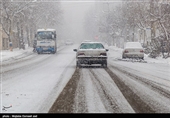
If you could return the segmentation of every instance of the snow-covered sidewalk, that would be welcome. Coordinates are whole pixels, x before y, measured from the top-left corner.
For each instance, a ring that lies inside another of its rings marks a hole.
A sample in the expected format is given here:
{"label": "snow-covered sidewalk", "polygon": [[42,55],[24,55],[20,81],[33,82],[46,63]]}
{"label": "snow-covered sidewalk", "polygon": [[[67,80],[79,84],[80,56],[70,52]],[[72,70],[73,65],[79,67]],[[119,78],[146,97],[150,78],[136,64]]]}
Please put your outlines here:
{"label": "snow-covered sidewalk", "polygon": [[7,50],[1,50],[0,53],[0,61],[2,62],[10,60],[15,59],[21,58],[30,54],[33,53],[33,48],[31,47],[26,47],[25,50],[17,48],[13,49],[13,51]]}

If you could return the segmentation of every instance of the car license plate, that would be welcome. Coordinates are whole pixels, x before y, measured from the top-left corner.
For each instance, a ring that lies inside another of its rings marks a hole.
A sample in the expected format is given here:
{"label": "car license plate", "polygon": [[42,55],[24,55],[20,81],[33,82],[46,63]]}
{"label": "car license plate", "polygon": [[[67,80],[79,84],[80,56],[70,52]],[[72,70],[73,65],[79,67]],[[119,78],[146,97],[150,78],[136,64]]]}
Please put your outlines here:
{"label": "car license plate", "polygon": [[48,48],[43,48],[43,50],[48,50]]}
{"label": "car license plate", "polygon": [[93,60],[98,60],[98,58],[93,58]]}
{"label": "car license plate", "polygon": [[133,55],[134,57],[138,57],[138,55]]}

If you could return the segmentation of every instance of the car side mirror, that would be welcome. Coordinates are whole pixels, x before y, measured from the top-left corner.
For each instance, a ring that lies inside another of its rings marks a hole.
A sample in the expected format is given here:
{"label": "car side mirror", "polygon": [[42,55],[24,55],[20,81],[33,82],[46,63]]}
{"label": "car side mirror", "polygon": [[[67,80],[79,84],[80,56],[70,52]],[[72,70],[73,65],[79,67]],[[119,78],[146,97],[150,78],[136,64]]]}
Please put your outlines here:
{"label": "car side mirror", "polygon": [[54,39],[54,35],[52,33],[52,39]]}
{"label": "car side mirror", "polygon": [[73,49],[73,51],[77,52],[77,49]]}

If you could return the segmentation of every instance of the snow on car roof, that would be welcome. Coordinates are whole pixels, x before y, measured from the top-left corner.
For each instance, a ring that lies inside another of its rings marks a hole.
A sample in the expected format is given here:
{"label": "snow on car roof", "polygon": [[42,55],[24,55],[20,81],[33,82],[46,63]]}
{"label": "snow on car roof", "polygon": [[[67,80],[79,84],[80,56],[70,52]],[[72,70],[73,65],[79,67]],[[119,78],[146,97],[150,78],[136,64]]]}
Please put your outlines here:
{"label": "snow on car roof", "polygon": [[126,48],[142,48],[142,47],[140,42],[127,42],[125,45]]}
{"label": "snow on car roof", "polygon": [[39,29],[36,31],[55,31],[55,29]]}
{"label": "snow on car roof", "polygon": [[81,43],[99,43],[104,44],[102,42],[90,41],[84,41]]}

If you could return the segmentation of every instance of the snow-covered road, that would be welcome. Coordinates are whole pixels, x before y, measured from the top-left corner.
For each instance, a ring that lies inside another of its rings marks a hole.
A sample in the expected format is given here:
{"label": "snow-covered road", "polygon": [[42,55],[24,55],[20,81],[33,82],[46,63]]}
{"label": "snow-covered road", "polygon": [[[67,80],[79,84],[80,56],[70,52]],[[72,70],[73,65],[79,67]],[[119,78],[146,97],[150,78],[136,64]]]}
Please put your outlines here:
{"label": "snow-covered road", "polygon": [[[109,75],[104,69],[100,69],[96,68],[97,69],[82,69],[81,71],[81,75],[79,83],[78,82],[77,94],[82,94],[83,92],[85,97],[84,99],[80,99],[84,97],[78,97],[80,95],[76,95],[78,99],[75,99],[75,111],[72,112],[80,113],[84,111],[79,111],[80,108],[78,108],[83,106],[79,106],[79,104],[84,102],[85,101],[86,106],[87,104],[87,111],[93,113],[134,113],[133,109],[131,107],[120,91],[117,86],[113,81]],[[83,87],[84,89],[82,90],[81,88]]]}
{"label": "snow-covered road", "polygon": [[147,57],[144,59],[148,62],[146,63],[127,61],[121,61],[121,50],[114,48],[109,48],[108,56],[109,56],[107,70],[98,66],[94,67],[76,68],[75,52],[72,50],[79,45],[69,45],[64,47],[55,54],[42,54],[40,55],[34,54],[16,63],[2,66],[1,77],[2,77],[1,86],[1,113],[46,113],[50,112],[79,113],[142,113],[150,112],[163,113],[170,113],[170,66],[168,61],[165,62],[151,59]]}
{"label": "snow-covered road", "polygon": [[[1,101],[1,112],[25,113],[36,113],[47,112],[50,106],[54,101],[57,96],[62,90],[65,85],[68,81],[71,76],[74,72],[75,69],[74,64],[75,56],[71,46],[70,48],[64,49],[62,51],[56,52],[58,53],[53,55],[45,54],[41,55],[33,54],[37,56],[35,57],[30,59],[22,62],[18,64],[18,63],[5,66],[1,69],[5,72],[3,74],[2,72]],[[47,106],[43,106],[41,105],[47,102]],[[12,104],[12,107],[5,109],[2,108],[7,107],[11,106]]]}

